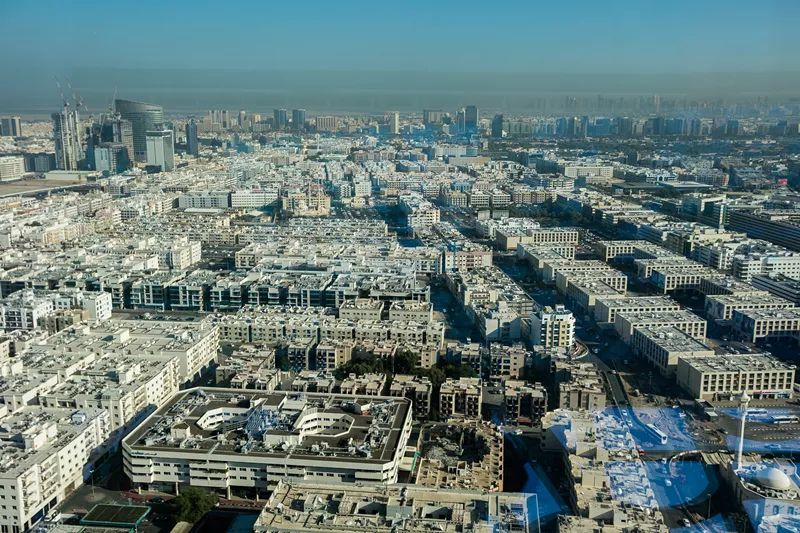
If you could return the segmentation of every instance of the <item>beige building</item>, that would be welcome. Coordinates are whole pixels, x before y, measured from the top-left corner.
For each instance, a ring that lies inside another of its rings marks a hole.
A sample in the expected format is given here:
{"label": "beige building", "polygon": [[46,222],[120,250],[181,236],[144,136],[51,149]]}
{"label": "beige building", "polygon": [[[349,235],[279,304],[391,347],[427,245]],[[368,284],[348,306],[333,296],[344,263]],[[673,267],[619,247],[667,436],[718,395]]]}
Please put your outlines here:
{"label": "beige building", "polygon": [[339,318],[345,320],[351,320],[355,321],[362,320],[368,320],[377,321],[382,319],[383,310],[385,305],[383,301],[366,298],[358,298],[351,300],[346,300],[339,306]]}
{"label": "beige building", "polygon": [[457,380],[449,378],[440,386],[440,412],[442,419],[452,418],[460,418],[481,419],[482,392],[482,384],[480,378],[461,378]]}
{"label": "beige building", "polygon": [[415,418],[421,419],[429,417],[431,406],[431,398],[433,386],[428,378],[412,375],[405,375],[399,374],[394,376],[389,391],[389,395],[393,397],[404,397],[409,399],[412,403]]}
{"label": "beige building", "polygon": [[638,327],[648,327],[673,326],[699,340],[706,339],[707,322],[702,318],[688,310],[677,310],[675,311],[649,312],[617,312],[615,319],[615,329],[624,342],[630,345],[634,331]]}
{"label": "beige building", "polygon": [[748,354],[746,355],[729,355],[683,358],[679,359],[676,376],[678,384],[694,398],[731,400],[746,391],[752,398],[792,398],[796,366],[784,363],[771,356],[764,354]]}
{"label": "beige building", "polygon": [[728,321],[732,320],[734,311],[741,310],[740,311],[762,309],[783,309],[795,307],[793,303],[783,298],[764,292],[739,295],[715,295],[707,296],[705,302],[705,309],[706,315],[710,320]]}
{"label": "beige building", "polygon": [[681,306],[674,300],[665,296],[646,296],[642,297],[626,296],[623,295],[617,296],[612,295],[596,298],[595,303],[594,314],[596,322],[605,324],[609,323],[614,324],[618,312],[634,313],[645,312],[658,312],[680,310]]}
{"label": "beige building", "polygon": [[764,338],[797,338],[800,333],[800,308],[789,308],[785,309],[767,309],[735,310],[732,317],[734,330],[744,339],[750,342],[754,342]]}
{"label": "beige building", "polygon": [[683,358],[699,356],[714,356],[714,351],[704,344],[674,326],[661,326],[657,327],[635,327],[631,343],[633,351],[645,359],[664,375],[671,375],[675,373],[679,358]]}

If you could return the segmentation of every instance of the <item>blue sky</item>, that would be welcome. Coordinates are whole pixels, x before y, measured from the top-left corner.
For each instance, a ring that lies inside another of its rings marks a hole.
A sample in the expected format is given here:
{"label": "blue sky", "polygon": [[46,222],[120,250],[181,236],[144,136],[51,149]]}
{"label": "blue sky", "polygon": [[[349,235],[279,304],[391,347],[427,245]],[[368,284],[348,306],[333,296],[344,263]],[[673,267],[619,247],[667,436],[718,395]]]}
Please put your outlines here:
{"label": "blue sky", "polygon": [[392,2],[335,0],[319,1],[171,1],[167,0],[59,1],[1,0],[0,67],[13,69],[18,76],[78,67],[107,67],[395,70],[475,72],[586,72],[641,73],[763,71],[800,70],[797,39],[800,17],[800,0],[661,0],[460,1],[442,0]]}

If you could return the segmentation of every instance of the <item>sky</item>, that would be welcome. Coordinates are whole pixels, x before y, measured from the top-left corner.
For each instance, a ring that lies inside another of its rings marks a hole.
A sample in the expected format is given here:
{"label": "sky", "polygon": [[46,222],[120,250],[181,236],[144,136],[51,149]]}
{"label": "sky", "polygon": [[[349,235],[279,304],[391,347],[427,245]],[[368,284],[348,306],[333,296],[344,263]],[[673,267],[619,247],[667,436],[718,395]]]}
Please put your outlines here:
{"label": "sky", "polygon": [[[113,90],[121,82],[112,73],[137,72],[152,85],[161,77],[149,74],[156,70],[212,70],[283,71],[374,72],[388,83],[392,73],[409,72],[434,75],[495,73],[536,75],[545,80],[547,74],[598,76],[624,74],[639,76],[677,74],[800,72],[796,33],[800,23],[800,0],[528,0],[518,1],[426,0],[387,1],[335,0],[276,1],[272,0],[112,0],[0,0],[0,51],[0,101],[21,102],[55,92],[53,78],[67,79],[88,92]],[[450,90],[458,90],[459,78],[452,78]],[[236,75],[226,81],[237,85]],[[652,86],[662,83],[653,77]]]}
{"label": "sky", "polygon": [[799,70],[796,35],[800,24],[800,3],[796,0],[539,0],[475,2],[467,0],[350,1],[346,0],[258,1],[150,0],[80,1],[58,0],[0,0],[2,62],[23,69],[86,67],[291,68],[325,69],[570,72],[574,70],[601,72],[663,72]]}

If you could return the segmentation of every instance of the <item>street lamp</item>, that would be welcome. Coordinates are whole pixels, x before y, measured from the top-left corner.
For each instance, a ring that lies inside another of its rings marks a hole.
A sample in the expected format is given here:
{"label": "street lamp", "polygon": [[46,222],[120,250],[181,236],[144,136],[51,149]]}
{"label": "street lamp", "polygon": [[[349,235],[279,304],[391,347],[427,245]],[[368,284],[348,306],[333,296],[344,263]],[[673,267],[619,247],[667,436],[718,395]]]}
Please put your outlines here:
{"label": "street lamp", "polygon": [[740,436],[738,446],[736,462],[736,471],[741,470],[742,466],[742,459],[745,434],[745,428],[748,404],[751,398],[746,391],[743,391],[740,397],[740,408],[741,412],[740,431]]}
{"label": "street lamp", "polygon": [[539,503],[538,496],[538,492],[534,493],[533,493],[535,498],[537,513],[537,533],[541,533],[541,519]]}

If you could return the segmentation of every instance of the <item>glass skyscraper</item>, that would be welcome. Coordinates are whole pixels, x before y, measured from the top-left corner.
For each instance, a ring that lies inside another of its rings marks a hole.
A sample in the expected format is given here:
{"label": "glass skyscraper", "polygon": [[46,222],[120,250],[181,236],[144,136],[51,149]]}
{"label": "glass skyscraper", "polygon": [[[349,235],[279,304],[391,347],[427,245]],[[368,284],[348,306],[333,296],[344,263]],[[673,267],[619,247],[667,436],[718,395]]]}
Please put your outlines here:
{"label": "glass skyscraper", "polygon": [[131,123],[133,136],[134,161],[146,162],[147,156],[147,150],[146,131],[160,130],[163,122],[163,110],[161,106],[133,101],[117,99],[115,102],[115,109],[123,119],[127,120]]}

